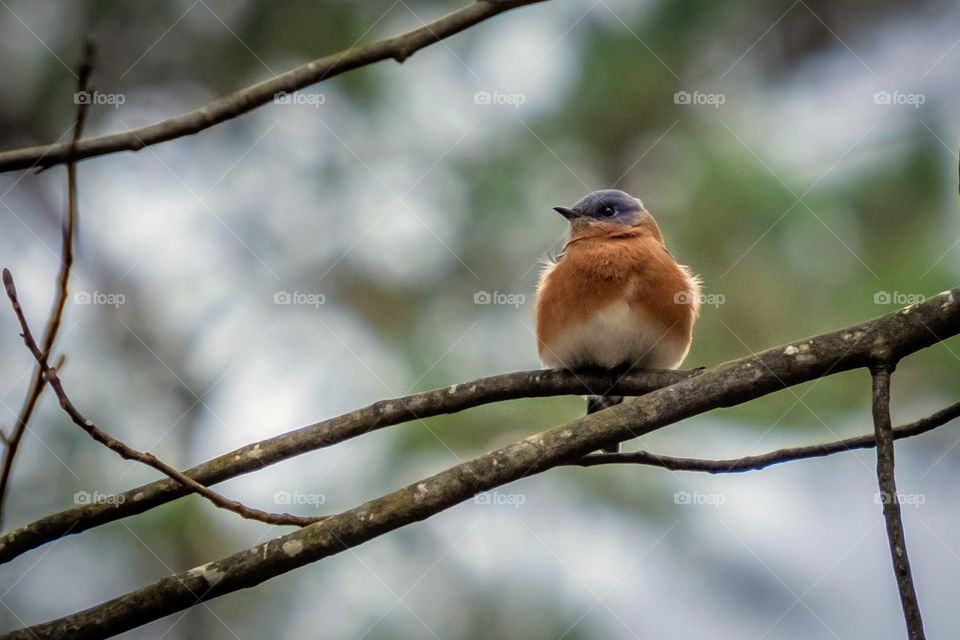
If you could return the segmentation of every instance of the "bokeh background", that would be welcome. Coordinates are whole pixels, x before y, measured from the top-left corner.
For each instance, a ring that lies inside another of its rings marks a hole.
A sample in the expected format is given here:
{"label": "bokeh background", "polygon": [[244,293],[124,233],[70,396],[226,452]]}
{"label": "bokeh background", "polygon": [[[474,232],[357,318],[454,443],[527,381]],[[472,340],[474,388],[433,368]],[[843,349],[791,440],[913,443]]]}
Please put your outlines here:
{"label": "bokeh background", "polygon": [[[563,245],[564,221],[549,208],[612,185],[641,196],[658,218],[673,254],[703,276],[709,296],[687,365],[706,366],[861,321],[957,285],[960,265],[957,171],[960,9],[954,2],[599,0],[547,3],[511,11],[419,53],[402,65],[385,62],[323,82],[287,104],[271,104],[202,134],[81,164],[78,256],[59,349],[69,356],[63,382],[77,405],[104,429],[183,468],[266,437],[388,397],[538,365],[532,331],[532,298],[540,262]],[[499,504],[468,504],[262,585],[147,625],[125,638],[172,638],[901,638],[904,632],[876,492],[872,452],[864,451],[726,477],[628,467],[555,470],[500,489]],[[74,75],[84,33],[100,47],[94,82],[106,99],[90,113],[88,135],[118,132],[181,113],[326,53],[409,30],[458,7],[459,2],[49,1],[0,1],[0,147],[12,148],[64,139],[73,120]],[[276,536],[284,530],[241,520],[193,497],[32,551],[0,569],[0,630],[57,617]],[[529,434],[574,419],[584,410],[580,397],[509,402],[391,428],[224,483],[222,492],[264,509],[334,513]],[[690,420],[629,444],[663,453],[729,458],[869,432],[869,376],[859,370]],[[919,595],[930,637],[955,637],[960,621],[955,602],[960,540],[955,488],[960,472],[955,425],[897,445],[899,487],[914,503],[903,511]],[[157,478],[90,442],[45,395],[16,465],[5,526],[9,529],[87,499]],[[64,168],[0,175],[0,262],[14,271],[28,317],[39,327],[52,300],[65,198]],[[908,422],[957,399],[960,344],[954,338],[907,359],[894,376],[894,421]],[[11,427],[32,370],[11,312],[0,309],[0,424]],[[274,304],[286,291],[294,304]]]}

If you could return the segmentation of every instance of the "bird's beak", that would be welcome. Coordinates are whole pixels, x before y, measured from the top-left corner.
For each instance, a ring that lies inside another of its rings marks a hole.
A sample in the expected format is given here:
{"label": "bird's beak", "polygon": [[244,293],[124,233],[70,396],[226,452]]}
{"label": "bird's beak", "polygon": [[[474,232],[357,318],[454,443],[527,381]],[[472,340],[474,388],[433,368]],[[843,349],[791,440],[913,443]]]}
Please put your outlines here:
{"label": "bird's beak", "polygon": [[579,216],[578,212],[570,208],[559,206],[553,208],[554,210],[564,216],[566,219],[571,220]]}

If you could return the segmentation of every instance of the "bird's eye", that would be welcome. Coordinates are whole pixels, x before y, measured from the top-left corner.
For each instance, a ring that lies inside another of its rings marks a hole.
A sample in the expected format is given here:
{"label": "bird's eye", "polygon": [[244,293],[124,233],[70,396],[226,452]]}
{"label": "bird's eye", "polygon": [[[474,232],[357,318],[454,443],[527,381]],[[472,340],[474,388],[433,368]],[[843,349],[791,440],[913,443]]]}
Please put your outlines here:
{"label": "bird's eye", "polygon": [[616,214],[615,209],[608,205],[606,205],[601,209],[601,214],[605,217],[612,217]]}

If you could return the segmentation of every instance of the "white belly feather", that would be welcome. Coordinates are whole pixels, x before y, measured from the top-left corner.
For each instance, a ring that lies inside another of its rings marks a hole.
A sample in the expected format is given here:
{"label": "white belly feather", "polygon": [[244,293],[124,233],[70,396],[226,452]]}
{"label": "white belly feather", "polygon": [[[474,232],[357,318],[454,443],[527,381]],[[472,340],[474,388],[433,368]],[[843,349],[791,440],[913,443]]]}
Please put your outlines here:
{"label": "white belly feather", "polygon": [[605,307],[593,313],[587,321],[567,328],[544,351],[541,358],[547,367],[597,367],[612,368],[623,365],[639,368],[673,369],[680,366],[690,345],[682,344],[669,336],[669,329],[651,321],[633,309],[624,300]]}

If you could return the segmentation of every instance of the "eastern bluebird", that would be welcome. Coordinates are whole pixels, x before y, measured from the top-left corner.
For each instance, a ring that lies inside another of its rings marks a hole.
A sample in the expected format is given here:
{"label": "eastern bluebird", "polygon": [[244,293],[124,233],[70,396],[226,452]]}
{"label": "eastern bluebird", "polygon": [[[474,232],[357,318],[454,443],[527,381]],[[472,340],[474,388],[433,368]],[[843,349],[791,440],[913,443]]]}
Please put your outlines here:
{"label": "eastern bluebird", "polygon": [[[559,258],[548,263],[540,275],[535,310],[535,322],[539,356],[545,366],[572,369],[580,367],[674,369],[680,366],[689,350],[693,327],[699,313],[700,281],[684,266],[678,264],[666,248],[658,225],[640,200],[622,191],[607,189],[590,193],[571,207],[555,207],[570,223],[569,237]],[[587,414],[621,403],[622,397],[589,396]],[[604,451],[618,451],[618,445]]]}

